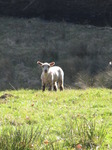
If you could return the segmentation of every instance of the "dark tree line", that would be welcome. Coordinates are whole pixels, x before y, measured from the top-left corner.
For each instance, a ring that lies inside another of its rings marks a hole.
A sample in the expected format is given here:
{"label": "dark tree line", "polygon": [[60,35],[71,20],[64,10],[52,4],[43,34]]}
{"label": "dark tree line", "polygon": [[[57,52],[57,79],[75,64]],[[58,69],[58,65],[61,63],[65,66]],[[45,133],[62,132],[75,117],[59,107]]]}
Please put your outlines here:
{"label": "dark tree line", "polygon": [[38,17],[38,16],[45,19],[49,19],[54,20],[61,21],[63,20],[73,22],[86,24],[87,23],[98,25],[112,25],[112,0],[0,0],[0,14],[3,15],[9,16],[26,17]]}

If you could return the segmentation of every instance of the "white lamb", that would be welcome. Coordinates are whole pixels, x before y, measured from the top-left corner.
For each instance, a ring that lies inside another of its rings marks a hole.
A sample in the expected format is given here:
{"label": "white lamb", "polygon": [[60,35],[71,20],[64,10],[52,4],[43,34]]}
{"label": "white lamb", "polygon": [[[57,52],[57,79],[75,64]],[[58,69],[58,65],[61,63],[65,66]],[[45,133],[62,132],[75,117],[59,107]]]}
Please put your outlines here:
{"label": "white lamb", "polygon": [[47,63],[48,62],[43,63],[39,61],[36,63],[39,64],[42,68],[41,81],[42,79],[42,90],[45,91],[45,87],[48,86],[49,86],[49,90],[52,90],[57,91],[57,83],[59,86],[61,92],[64,88],[64,74],[63,70],[59,67],[58,66],[54,66],[55,64],[55,62]]}

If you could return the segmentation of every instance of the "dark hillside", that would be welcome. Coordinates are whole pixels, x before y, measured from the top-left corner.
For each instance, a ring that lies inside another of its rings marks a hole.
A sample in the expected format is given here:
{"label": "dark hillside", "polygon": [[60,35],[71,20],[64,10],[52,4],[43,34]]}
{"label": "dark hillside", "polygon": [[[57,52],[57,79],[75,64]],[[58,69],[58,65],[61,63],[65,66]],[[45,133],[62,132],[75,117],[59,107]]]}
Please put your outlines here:
{"label": "dark hillside", "polygon": [[30,19],[4,18],[0,18],[0,53],[0,91],[8,88],[12,89],[17,88],[15,89],[22,88],[41,88],[40,77],[41,73],[41,69],[36,63],[38,60],[43,61],[55,61],[57,65],[61,66],[65,73],[65,84],[68,88],[68,86],[84,88],[88,86],[103,86],[111,88],[112,86],[112,71],[110,70],[107,71],[108,62],[112,59],[112,29],[105,27],[98,27],[87,25],[75,25],[70,23],[62,22],[58,23],[54,22],[48,22],[41,20],[37,18]]}
{"label": "dark hillside", "polygon": [[3,15],[9,16],[26,17],[39,17],[55,21],[61,21],[63,20],[76,23],[87,24],[92,24],[102,26],[108,25],[112,25],[112,1],[110,0],[1,0],[0,3],[0,14]]}

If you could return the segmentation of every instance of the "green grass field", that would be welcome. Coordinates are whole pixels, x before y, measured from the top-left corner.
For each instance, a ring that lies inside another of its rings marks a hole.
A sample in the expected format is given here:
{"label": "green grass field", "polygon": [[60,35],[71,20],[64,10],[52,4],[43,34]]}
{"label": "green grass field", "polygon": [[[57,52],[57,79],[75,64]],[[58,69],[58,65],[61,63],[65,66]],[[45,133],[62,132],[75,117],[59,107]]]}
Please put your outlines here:
{"label": "green grass field", "polygon": [[0,92],[0,150],[35,150],[39,149],[46,150],[66,150],[79,149],[80,146],[83,150],[92,149],[98,149],[103,150],[112,149],[112,91],[107,89],[96,89],[78,90],[66,89],[62,92],[58,91],[59,92],[53,92],[45,91],[45,92],[33,90],[24,90],[23,89],[16,91],[6,91]]}

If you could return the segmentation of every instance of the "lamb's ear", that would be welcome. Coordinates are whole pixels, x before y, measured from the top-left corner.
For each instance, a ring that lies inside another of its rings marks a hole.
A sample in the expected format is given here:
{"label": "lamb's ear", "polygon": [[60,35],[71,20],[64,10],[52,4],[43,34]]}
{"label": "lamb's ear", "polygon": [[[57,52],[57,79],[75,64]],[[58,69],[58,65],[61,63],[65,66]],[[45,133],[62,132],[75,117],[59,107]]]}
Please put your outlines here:
{"label": "lamb's ear", "polygon": [[52,63],[49,63],[51,67],[55,65],[55,62],[50,62]]}
{"label": "lamb's ear", "polygon": [[37,61],[37,65],[38,63],[41,67],[43,64],[43,63],[39,61]]}

